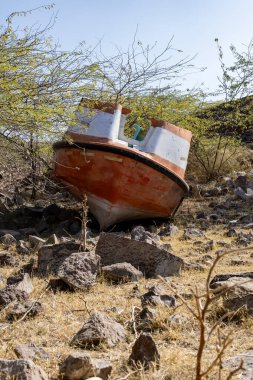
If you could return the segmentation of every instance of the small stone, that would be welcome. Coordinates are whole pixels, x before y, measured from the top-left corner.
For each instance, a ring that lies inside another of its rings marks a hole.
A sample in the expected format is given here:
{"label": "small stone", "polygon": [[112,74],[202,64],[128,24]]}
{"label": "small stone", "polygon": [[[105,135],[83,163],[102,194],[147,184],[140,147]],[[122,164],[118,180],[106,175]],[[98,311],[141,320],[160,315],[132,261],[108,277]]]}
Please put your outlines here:
{"label": "small stone", "polygon": [[23,273],[27,273],[30,276],[32,276],[34,270],[35,260],[34,258],[31,258],[29,261],[20,268],[20,273],[25,274]]}
{"label": "small stone", "polygon": [[27,359],[25,360],[29,359],[33,360],[35,358],[40,358],[45,360],[49,358],[49,356],[46,351],[42,348],[33,343],[29,343],[25,344],[21,344],[17,345],[14,349],[14,351],[18,358]]}
{"label": "small stone", "polygon": [[214,242],[213,240],[209,240],[207,243],[203,244],[201,248],[206,252],[214,249]]}
{"label": "small stone", "polygon": [[248,199],[247,195],[244,190],[240,187],[238,187],[234,190],[234,194],[239,198],[243,200],[247,200]]}
{"label": "small stone", "polygon": [[204,266],[199,263],[184,262],[184,264],[183,269],[186,270],[194,270],[202,272],[204,272],[206,268],[204,267],[206,266]]}
{"label": "small stone", "polygon": [[146,305],[141,311],[139,314],[140,319],[143,320],[153,320],[155,317],[155,310],[147,307]]}
{"label": "small stone", "polygon": [[253,264],[251,263],[248,261],[247,261],[240,259],[233,259],[230,261],[230,265],[235,266],[248,265]]}
{"label": "small stone", "polygon": [[209,255],[206,254],[205,256],[204,254],[203,258],[202,256],[200,260],[198,260],[198,264],[201,263],[203,263],[205,265],[211,265],[213,261],[213,257]]}
{"label": "small stone", "polygon": [[89,318],[83,326],[77,333],[74,337],[71,342],[72,345],[89,348],[100,345],[102,343],[106,343],[109,347],[113,347],[119,342],[125,339],[126,334],[123,326],[112,319],[100,313],[93,313]]}
{"label": "small stone", "polygon": [[132,348],[132,350],[131,354],[129,358],[129,364],[134,366],[137,367],[144,367],[142,368],[147,369],[150,367],[151,363],[155,363],[156,367],[159,367],[160,356],[157,349],[156,345],[151,335],[147,333],[142,333],[136,340]]}
{"label": "small stone", "polygon": [[251,243],[253,239],[253,235],[251,233],[247,234],[241,232],[241,233],[238,234],[236,241],[237,245],[241,246],[246,247],[251,244]]}
{"label": "small stone", "polygon": [[73,292],[73,288],[71,287],[65,282],[61,279],[50,279],[47,286],[47,289],[51,290],[54,293],[63,291],[68,292]]}
{"label": "small stone", "polygon": [[186,326],[189,322],[189,321],[185,315],[179,314],[173,314],[173,315],[169,317],[167,321],[169,325],[173,327],[173,326],[184,325]]}
{"label": "small stone", "polygon": [[16,251],[20,254],[25,255],[29,255],[31,252],[31,250],[29,246],[25,241],[21,240],[19,240],[16,245]]}
{"label": "small stone", "polygon": [[151,244],[155,246],[160,246],[161,243],[160,240],[159,236],[155,234],[145,230],[146,229],[142,226],[136,226],[131,232],[131,239],[139,241],[142,241]]}
{"label": "small stone", "polygon": [[160,289],[155,286],[150,288],[148,292],[141,296],[141,301],[142,307],[144,307],[148,305],[154,305],[152,306],[162,305],[168,307],[175,307],[176,303],[176,300],[174,296],[165,295],[161,295],[160,293]]}
{"label": "small stone", "polygon": [[129,263],[125,262],[123,263],[118,263],[102,267],[102,273],[107,279],[117,283],[122,282],[135,281],[139,281],[143,276],[142,272],[137,269]]}
{"label": "small stone", "polygon": [[56,235],[57,234],[53,234],[46,240],[45,244],[47,245],[50,244],[57,245],[55,244],[60,244],[60,241]]}
{"label": "small stone", "polygon": [[196,213],[196,219],[206,219],[206,217],[207,217],[205,212],[201,211],[200,211]]}
{"label": "small stone", "polygon": [[210,214],[209,216],[209,220],[213,222],[217,222],[219,218],[220,217],[216,214]]}
{"label": "small stone", "polygon": [[16,289],[22,291],[27,292],[25,293],[30,294],[33,290],[33,286],[31,280],[31,279],[28,273],[21,273],[19,274],[14,276],[10,276],[7,280],[7,285],[11,286],[15,286]]}
{"label": "small stone", "polygon": [[239,187],[246,191],[247,187],[248,179],[246,175],[242,174],[243,175],[240,175],[236,178],[234,182],[234,186]]}
{"label": "small stone", "polygon": [[205,237],[205,236],[204,232],[196,228],[186,228],[184,232],[184,239],[186,239],[201,238]]}
{"label": "small stone", "polygon": [[111,372],[112,368],[111,362],[108,360],[91,358],[89,354],[81,352],[74,352],[67,357],[60,368],[60,374],[67,380],[80,380],[90,378],[90,376],[98,376],[103,380],[107,380]]}
{"label": "small stone", "polygon": [[227,232],[226,235],[228,237],[238,236],[236,235],[238,234],[236,230],[237,229],[235,229],[231,227],[230,227]]}
{"label": "small stone", "polygon": [[23,304],[21,303],[17,303],[13,306],[12,310],[8,313],[7,318],[9,320],[13,321],[21,318],[25,316],[25,314],[27,318],[34,317],[39,313],[43,311],[45,309],[40,301],[34,301],[30,300]]}
{"label": "small stone", "polygon": [[17,289],[16,288],[15,286],[11,285],[12,286],[8,286],[3,289],[0,290],[0,310],[5,307],[10,303],[14,301],[19,301],[19,302],[27,300],[29,295],[28,294],[27,292]]}
{"label": "small stone", "polygon": [[2,236],[0,240],[2,244],[3,244],[5,249],[9,249],[11,246],[16,244],[16,240],[14,236],[10,234],[4,234],[6,235]]}
{"label": "small stone", "polygon": [[28,238],[31,248],[35,249],[33,250],[38,250],[44,245],[46,241],[43,239],[37,236],[33,235],[29,235],[29,238]]}
{"label": "small stone", "polygon": [[220,240],[216,242],[217,246],[228,248],[231,248],[231,244],[230,243],[223,240]]}
{"label": "small stone", "polygon": [[159,231],[159,235],[162,236],[167,236],[171,237],[176,236],[179,232],[179,231],[178,227],[173,224],[170,224],[166,226]]}
{"label": "small stone", "polygon": [[8,360],[0,359],[0,379],[3,380],[15,379],[16,380],[48,380],[48,376],[40,367],[36,365],[30,360],[19,359],[17,360]]}
{"label": "small stone", "polygon": [[226,281],[232,278],[243,278],[241,279],[249,278],[253,280],[253,272],[236,272],[232,273],[224,274],[219,274],[214,277],[211,281],[210,283],[210,287],[212,288],[216,286],[215,284],[219,282]]}

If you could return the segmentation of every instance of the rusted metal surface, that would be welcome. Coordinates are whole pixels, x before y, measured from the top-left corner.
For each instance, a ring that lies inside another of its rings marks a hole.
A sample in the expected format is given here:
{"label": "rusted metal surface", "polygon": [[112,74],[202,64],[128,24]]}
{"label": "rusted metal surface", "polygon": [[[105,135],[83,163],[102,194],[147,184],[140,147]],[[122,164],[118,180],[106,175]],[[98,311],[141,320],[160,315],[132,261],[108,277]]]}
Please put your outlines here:
{"label": "rusted metal surface", "polygon": [[55,144],[55,176],[67,185],[70,191],[81,199],[87,193],[89,206],[91,211],[99,222],[102,230],[113,224],[125,220],[160,217],[167,217],[173,214],[176,209],[187,192],[187,184],[174,173],[161,166],[160,167],[153,165],[151,160],[141,162],[140,156],[145,157],[139,153],[133,154],[132,148],[125,148],[124,153],[129,152],[129,156],[122,154],[122,149],[117,153],[110,151],[99,150],[102,146],[95,148],[93,143],[93,149],[75,147],[62,144]]}

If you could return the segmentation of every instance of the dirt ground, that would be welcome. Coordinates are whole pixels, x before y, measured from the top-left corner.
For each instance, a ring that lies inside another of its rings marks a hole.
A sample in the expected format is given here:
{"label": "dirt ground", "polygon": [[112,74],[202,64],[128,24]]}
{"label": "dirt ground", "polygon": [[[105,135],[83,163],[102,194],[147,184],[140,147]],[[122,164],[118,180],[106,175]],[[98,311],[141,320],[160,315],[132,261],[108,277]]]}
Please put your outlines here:
{"label": "dirt ground", "polygon": [[[192,265],[182,270],[180,276],[174,276],[166,279],[170,286],[159,278],[141,280],[138,284],[132,283],[117,285],[106,282],[102,277],[98,278],[96,285],[86,292],[53,292],[46,289],[49,278],[38,278],[35,273],[32,279],[34,289],[31,298],[40,300],[44,306],[44,311],[36,317],[17,321],[11,324],[6,324],[6,317],[9,307],[0,312],[0,323],[1,335],[0,358],[15,359],[14,349],[17,344],[31,342],[44,348],[49,355],[49,359],[34,358],[34,362],[42,367],[52,380],[59,378],[59,364],[75,349],[69,344],[73,336],[82,326],[92,312],[101,312],[121,323],[127,331],[127,340],[110,349],[104,345],[89,352],[92,356],[111,359],[113,368],[110,380],[137,379],[163,379],[195,379],[196,356],[199,343],[199,323],[186,306],[181,301],[180,296],[196,311],[196,305],[192,296],[192,291],[204,292],[208,272],[218,250],[239,248],[239,251],[229,254],[218,263],[212,275],[253,270],[252,243],[246,249],[236,244],[236,237],[227,236],[228,228],[226,224],[210,223],[210,219],[197,218],[200,212],[210,214],[214,211],[207,206],[214,200],[199,197],[185,200],[173,222],[178,228],[178,233],[171,237],[167,236],[161,237],[162,242],[171,244],[172,252]],[[161,357],[159,368],[152,368],[147,371],[133,369],[127,365],[132,346],[139,331],[134,317],[141,308],[140,296],[146,292],[151,285],[159,285],[166,294],[173,295],[172,288],[177,299],[176,307],[169,308],[157,305],[155,319],[151,322],[149,328]],[[223,322],[220,327],[221,340],[226,334],[231,333],[231,341],[222,358],[223,368],[221,375],[215,366],[208,379],[226,379],[230,368],[226,368],[226,359],[252,349],[253,327],[253,318],[246,315],[239,320]],[[206,346],[203,362],[204,369],[210,365],[217,349],[217,340],[215,335]],[[184,240],[184,229],[192,225],[204,231],[205,238]],[[217,301],[211,306],[207,323],[209,329],[216,323],[218,311],[222,308],[222,301]],[[6,267],[1,269],[1,273],[5,279],[18,269]],[[227,221],[235,217],[238,212],[231,209],[226,214]],[[29,257],[25,256],[24,264],[29,261]],[[209,246],[205,243],[213,241]],[[6,286],[4,281],[2,287]]]}

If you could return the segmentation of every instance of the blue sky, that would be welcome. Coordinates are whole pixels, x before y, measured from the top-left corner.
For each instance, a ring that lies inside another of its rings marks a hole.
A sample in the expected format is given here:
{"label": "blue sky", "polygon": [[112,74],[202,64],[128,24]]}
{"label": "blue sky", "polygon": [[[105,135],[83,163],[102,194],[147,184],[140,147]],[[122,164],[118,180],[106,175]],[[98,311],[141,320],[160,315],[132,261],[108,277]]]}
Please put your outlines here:
{"label": "blue sky", "polygon": [[[224,49],[226,61],[230,63],[229,46],[232,43],[241,50],[248,44],[253,36],[253,0],[138,0],[128,0],[124,1],[114,0],[53,0],[55,5],[53,11],[39,10],[25,17],[18,17],[15,22],[21,26],[37,23],[45,25],[53,12],[57,14],[57,21],[51,33],[54,39],[60,43],[63,49],[74,49],[83,39],[89,45],[94,45],[101,39],[104,46],[104,52],[110,53],[115,45],[125,48],[130,44],[138,26],[138,38],[145,44],[152,44],[157,41],[158,46],[164,47],[170,38],[174,35],[173,47],[183,50],[182,56],[190,56],[197,55],[193,62],[197,67],[207,67],[206,71],[188,75],[183,83],[183,87],[199,86],[203,82],[205,87],[215,91],[218,85],[217,77],[220,73],[217,50],[214,40],[217,36]],[[47,0],[0,0],[0,19],[1,25],[11,11],[27,10],[52,3]]]}

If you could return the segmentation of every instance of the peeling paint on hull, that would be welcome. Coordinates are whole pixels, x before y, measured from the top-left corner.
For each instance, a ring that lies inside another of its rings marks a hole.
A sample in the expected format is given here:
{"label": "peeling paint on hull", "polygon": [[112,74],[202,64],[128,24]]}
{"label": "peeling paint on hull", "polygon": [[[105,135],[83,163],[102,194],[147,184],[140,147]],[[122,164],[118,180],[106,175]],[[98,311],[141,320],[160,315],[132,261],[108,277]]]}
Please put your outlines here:
{"label": "peeling paint on hull", "polygon": [[136,219],[169,217],[173,214],[180,204],[188,189],[186,183],[175,173],[147,158],[145,154],[135,153],[130,148],[120,149],[114,147],[110,149],[105,146],[89,146],[81,147],[60,143],[54,145],[55,153],[55,176],[66,185],[71,192],[80,199],[85,193],[88,198],[88,203],[91,211],[98,221],[101,229],[105,229],[114,224],[119,222]]}

